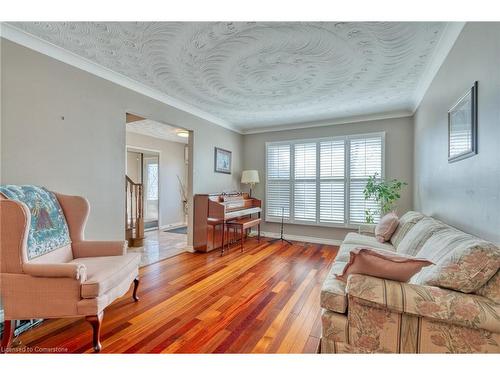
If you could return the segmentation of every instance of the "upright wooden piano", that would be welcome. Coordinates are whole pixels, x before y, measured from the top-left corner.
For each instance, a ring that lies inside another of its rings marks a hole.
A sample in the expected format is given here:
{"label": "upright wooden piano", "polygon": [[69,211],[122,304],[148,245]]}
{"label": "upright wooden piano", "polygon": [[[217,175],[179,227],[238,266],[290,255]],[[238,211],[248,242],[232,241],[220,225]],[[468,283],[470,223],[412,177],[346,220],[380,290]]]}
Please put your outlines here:
{"label": "upright wooden piano", "polygon": [[260,218],[261,210],[261,200],[255,198],[251,198],[248,193],[234,192],[236,193],[197,194],[194,197],[194,221],[193,244],[194,250],[198,251],[207,252],[221,247],[222,241],[222,235],[226,233],[226,228],[225,224],[227,221],[255,214]]}

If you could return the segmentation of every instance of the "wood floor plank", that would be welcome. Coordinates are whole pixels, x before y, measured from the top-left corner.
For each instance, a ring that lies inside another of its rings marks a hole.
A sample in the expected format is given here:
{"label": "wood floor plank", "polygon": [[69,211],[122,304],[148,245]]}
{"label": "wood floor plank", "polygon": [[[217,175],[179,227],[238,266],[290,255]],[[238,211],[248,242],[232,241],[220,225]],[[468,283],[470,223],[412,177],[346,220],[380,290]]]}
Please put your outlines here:
{"label": "wood floor plank", "polygon": [[[260,242],[253,238],[246,240],[243,254],[235,247],[221,257],[219,252],[205,253],[184,253],[157,263],[141,268],[140,302],[134,303],[129,293],[116,301],[105,310],[101,338],[104,353],[310,353],[316,351],[321,331],[319,295],[321,285],[338,250],[336,246],[323,245],[295,242],[291,245],[279,242],[270,243],[265,237]],[[50,319],[19,336],[20,346],[46,348],[61,348],[74,353],[92,352],[90,325],[82,318]]]}

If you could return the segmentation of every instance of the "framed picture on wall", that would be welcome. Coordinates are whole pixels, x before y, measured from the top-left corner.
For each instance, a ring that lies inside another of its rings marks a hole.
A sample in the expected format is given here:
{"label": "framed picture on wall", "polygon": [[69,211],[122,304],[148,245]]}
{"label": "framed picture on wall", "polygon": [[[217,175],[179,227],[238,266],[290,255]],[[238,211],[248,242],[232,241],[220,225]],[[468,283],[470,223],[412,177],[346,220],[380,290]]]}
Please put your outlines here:
{"label": "framed picture on wall", "polygon": [[477,80],[469,91],[463,96],[457,102],[448,112],[448,162],[453,162],[464,159],[477,154],[477,103],[478,83]]}
{"label": "framed picture on wall", "polygon": [[230,151],[215,147],[215,158],[214,162],[215,166],[215,172],[229,174],[231,174],[232,152]]}

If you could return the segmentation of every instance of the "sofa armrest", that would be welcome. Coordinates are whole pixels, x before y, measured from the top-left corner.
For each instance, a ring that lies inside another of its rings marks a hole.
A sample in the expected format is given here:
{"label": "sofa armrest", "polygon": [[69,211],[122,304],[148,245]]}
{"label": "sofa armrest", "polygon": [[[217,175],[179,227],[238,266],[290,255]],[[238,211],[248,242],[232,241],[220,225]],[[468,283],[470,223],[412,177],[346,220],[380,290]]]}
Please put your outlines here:
{"label": "sofa armrest", "polygon": [[77,263],[24,263],[23,266],[23,271],[27,274],[35,277],[62,278],[70,278],[84,282],[86,279],[86,269],[85,265]]}
{"label": "sofa armrest", "polygon": [[349,298],[355,298],[359,303],[388,309],[400,313],[410,314],[473,328],[479,328],[494,332],[500,333],[500,305],[489,299],[478,295],[459,292],[432,286],[416,285],[356,274],[349,277],[346,288]]}
{"label": "sofa armrest", "polygon": [[80,241],[82,242],[72,243],[72,249],[74,258],[98,257],[103,256],[121,256],[126,254],[127,245],[126,241]]}

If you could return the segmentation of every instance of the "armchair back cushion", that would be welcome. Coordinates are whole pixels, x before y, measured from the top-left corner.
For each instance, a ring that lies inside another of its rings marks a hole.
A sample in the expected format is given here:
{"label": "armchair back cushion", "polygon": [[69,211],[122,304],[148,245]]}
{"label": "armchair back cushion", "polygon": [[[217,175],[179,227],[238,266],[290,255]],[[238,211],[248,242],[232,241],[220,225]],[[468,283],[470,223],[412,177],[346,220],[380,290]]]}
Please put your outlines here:
{"label": "armchair back cushion", "polygon": [[31,218],[28,231],[26,253],[22,255],[26,257],[25,261],[28,261],[53,251],[67,246],[71,243],[68,226],[61,207],[54,193],[53,193],[42,187],[31,185],[0,185],[0,192],[8,199],[24,203],[28,208]]}

